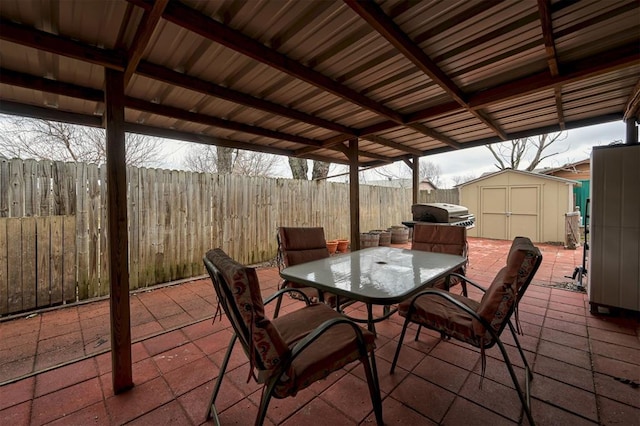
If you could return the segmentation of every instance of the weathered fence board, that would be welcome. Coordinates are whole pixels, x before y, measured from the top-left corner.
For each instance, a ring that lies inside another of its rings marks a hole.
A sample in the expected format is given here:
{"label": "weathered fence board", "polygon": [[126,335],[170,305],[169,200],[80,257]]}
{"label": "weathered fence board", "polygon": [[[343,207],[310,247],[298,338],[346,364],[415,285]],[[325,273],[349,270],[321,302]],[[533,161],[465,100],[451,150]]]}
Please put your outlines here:
{"label": "weathered fence board", "polygon": [[62,283],[63,288],[62,299],[64,303],[70,303],[78,300],[77,291],[77,280],[76,276],[77,270],[77,250],[76,227],[76,216],[63,216],[62,242],[63,240],[62,255],[63,258]]}
{"label": "weathered fence board", "polygon": [[[53,305],[61,304],[63,301],[63,295],[64,287],[63,280],[64,260],[63,256],[65,241],[63,240],[64,236],[64,216],[50,216],[50,258],[51,262],[49,274],[49,302]],[[40,299],[38,303],[40,306]]]}
{"label": "weathered fence board", "polygon": [[419,203],[434,203],[436,202],[452,204],[459,204],[459,191],[456,187],[452,189],[433,190],[429,191],[425,190],[420,191],[418,199],[419,199]]}
{"label": "weathered fence board", "polygon": [[[52,245],[51,236],[51,220],[50,216],[41,216],[35,218],[36,241],[37,251],[37,269],[34,269],[34,278],[36,278],[37,295],[36,304],[39,307],[45,307],[51,305],[51,299],[50,295],[52,274],[51,276],[51,251]],[[24,255],[21,260],[24,262],[27,260]],[[23,226],[28,221],[23,219]],[[28,285],[27,281],[24,285]]]}
{"label": "weathered fence board", "polygon": [[77,227],[76,241],[77,247],[77,252],[76,256],[77,266],[78,296],[79,300],[86,300],[89,296],[89,245],[88,222],[88,189],[87,164],[78,164],[76,169],[77,189],[77,205],[76,209]]}
{"label": "weathered fence board", "polygon": [[7,313],[19,312],[23,310],[22,266],[21,259],[23,255],[22,250],[23,240],[21,222],[21,218],[5,218],[6,224],[7,278],[9,285],[7,299]]}
{"label": "weathered fence board", "polygon": [[[97,203],[100,209],[99,220],[99,227],[97,235],[99,250],[96,254],[96,260],[98,263],[97,269],[99,270],[99,281],[98,294],[101,296],[107,296],[110,292],[109,258],[108,253],[109,248],[108,233],[108,211],[104,205],[104,201]],[[108,195],[107,193],[108,187],[101,183],[99,190],[99,200],[106,200]],[[99,170],[99,182],[105,183],[107,174],[106,165],[102,165]]]}
{"label": "weathered fence board", "polygon": [[10,162],[4,158],[0,158],[0,217],[10,217],[9,202],[10,172]]}
{"label": "weathered fence board", "polygon": [[38,213],[39,209],[38,201],[40,193],[38,189],[38,163],[34,160],[26,160],[23,164],[24,188],[24,216],[33,216]]}
{"label": "weathered fence board", "polygon": [[5,218],[0,217],[0,316],[9,312],[9,294],[10,296],[8,269],[8,245],[7,222]]}
{"label": "weathered fence board", "polygon": [[100,296],[99,252],[100,246],[100,230],[101,212],[104,211],[101,207],[106,204],[101,197],[99,180],[100,178],[100,172],[97,165],[89,164],[87,167],[87,222],[88,244],[88,273],[87,277],[88,285],[88,297],[91,298]]}

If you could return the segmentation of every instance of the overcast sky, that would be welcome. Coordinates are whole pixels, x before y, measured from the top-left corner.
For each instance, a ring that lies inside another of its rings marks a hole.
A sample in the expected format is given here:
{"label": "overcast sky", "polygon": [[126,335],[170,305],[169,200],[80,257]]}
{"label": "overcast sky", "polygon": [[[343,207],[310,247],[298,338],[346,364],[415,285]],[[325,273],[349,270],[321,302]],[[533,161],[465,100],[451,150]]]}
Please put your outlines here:
{"label": "overcast sky", "polygon": [[[624,141],[626,125],[621,121],[570,130],[567,133],[567,138],[554,144],[549,152],[560,152],[542,163],[542,167],[558,167],[568,163],[580,161],[589,157],[593,146],[606,145],[616,141]],[[485,172],[496,171],[495,160],[489,150],[484,147],[476,147],[448,153],[429,156],[425,158],[439,166],[441,171],[441,187],[449,187],[453,185],[452,177],[459,176],[471,176],[477,177]],[[182,168],[182,161],[187,147],[193,145],[186,143],[167,141],[163,144],[165,163],[160,167],[173,168]],[[291,173],[285,158],[282,158],[279,176],[284,177],[291,177]],[[409,169],[402,163],[397,163],[390,168],[408,173],[410,178]],[[367,180],[382,179],[379,175],[368,172]],[[345,168],[333,167],[329,174],[334,174]],[[525,168],[529,163],[525,161],[523,165]]]}
{"label": "overcast sky", "polygon": [[[557,142],[549,148],[549,153],[558,152],[558,154],[547,159],[542,162],[541,167],[556,167],[590,158],[592,146],[605,145],[615,141],[624,141],[626,133],[626,126],[623,121],[615,122],[575,129],[567,131],[567,138]],[[496,171],[495,160],[489,150],[484,147],[476,147],[448,153],[429,156],[425,158],[439,165],[441,170],[443,179],[449,180],[452,176],[457,176],[471,174],[477,177],[486,172]],[[525,160],[523,167],[527,166],[529,162]]]}

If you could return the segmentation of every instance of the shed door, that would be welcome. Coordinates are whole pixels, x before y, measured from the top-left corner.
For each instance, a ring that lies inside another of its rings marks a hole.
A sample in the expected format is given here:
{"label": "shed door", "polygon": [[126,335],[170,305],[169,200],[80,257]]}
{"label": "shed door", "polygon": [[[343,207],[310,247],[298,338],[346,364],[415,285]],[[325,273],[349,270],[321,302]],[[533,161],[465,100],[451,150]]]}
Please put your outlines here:
{"label": "shed door", "polygon": [[500,187],[482,187],[481,192],[481,203],[482,209],[480,223],[480,237],[511,240],[517,236],[527,236],[535,242],[539,241],[539,221],[540,211],[539,186],[502,186]]}
{"label": "shed door", "polygon": [[510,187],[510,205],[509,212],[511,212],[509,220],[509,239],[513,239],[517,236],[524,236],[528,237],[535,242],[539,242],[539,226],[538,228],[540,210],[539,195],[538,193],[539,189],[536,185],[526,187]]}
{"label": "shed door", "polygon": [[481,191],[481,205],[480,236],[484,238],[503,239],[508,239],[507,234],[507,218],[506,213],[508,210],[508,196],[507,187],[483,187]]}

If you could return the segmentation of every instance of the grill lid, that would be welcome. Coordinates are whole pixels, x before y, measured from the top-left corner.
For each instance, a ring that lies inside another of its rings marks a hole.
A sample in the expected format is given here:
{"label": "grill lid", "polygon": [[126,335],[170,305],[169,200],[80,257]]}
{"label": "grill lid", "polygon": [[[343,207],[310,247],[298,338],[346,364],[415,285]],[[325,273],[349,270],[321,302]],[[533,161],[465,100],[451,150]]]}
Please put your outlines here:
{"label": "grill lid", "polygon": [[444,203],[426,203],[422,204],[414,204],[412,207],[413,220],[418,221],[442,223],[446,223],[457,222],[470,219],[468,218],[473,216],[469,214],[468,209],[463,206]]}

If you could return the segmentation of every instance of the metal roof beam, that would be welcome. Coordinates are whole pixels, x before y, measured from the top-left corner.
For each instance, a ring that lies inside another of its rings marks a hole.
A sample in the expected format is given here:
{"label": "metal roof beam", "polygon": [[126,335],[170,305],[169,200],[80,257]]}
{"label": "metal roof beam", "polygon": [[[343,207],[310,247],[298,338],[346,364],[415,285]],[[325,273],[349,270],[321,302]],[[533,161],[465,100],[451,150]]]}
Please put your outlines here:
{"label": "metal roof beam", "polygon": [[150,11],[145,11],[142,21],[137,30],[131,47],[128,52],[128,62],[125,71],[124,82],[126,88],[138,65],[156,27],[161,18],[164,11],[169,0],[155,0],[153,7]]}
{"label": "metal roof beam", "polygon": [[98,116],[73,113],[52,108],[34,106],[2,99],[0,99],[0,113],[25,117],[30,117],[38,119],[49,120],[92,127],[97,127],[102,128],[102,118]]}
{"label": "metal roof beam", "polygon": [[0,68],[0,83],[60,95],[96,102],[104,103],[104,93],[102,90],[89,88],[54,80],[18,72],[4,68]]}
{"label": "metal roof beam", "polygon": [[[553,32],[553,23],[551,13],[551,5],[550,0],[538,0],[538,7],[541,25],[549,69],[552,77],[557,77],[559,74],[559,68]],[[561,130],[564,130],[565,126],[565,122],[563,110],[561,88],[557,87],[554,87],[554,93],[558,118]]]}
{"label": "metal roof beam", "polygon": [[0,39],[26,46],[39,50],[49,52],[102,66],[106,68],[122,71],[125,69],[126,59],[125,52],[102,49],[84,44],[80,42],[64,37],[35,29],[34,28],[12,22],[4,19],[0,19]]}
{"label": "metal roof beam", "polygon": [[158,104],[130,97],[126,97],[126,107],[178,119],[211,126],[274,139],[293,142],[310,146],[320,147],[322,142],[315,140],[259,127],[222,119],[204,114],[187,111],[182,109],[170,106]]}
{"label": "metal roof beam", "polygon": [[368,135],[361,138],[378,144],[404,152],[411,154],[417,155],[417,153],[421,153],[421,151],[398,143],[382,137],[373,135]]}

